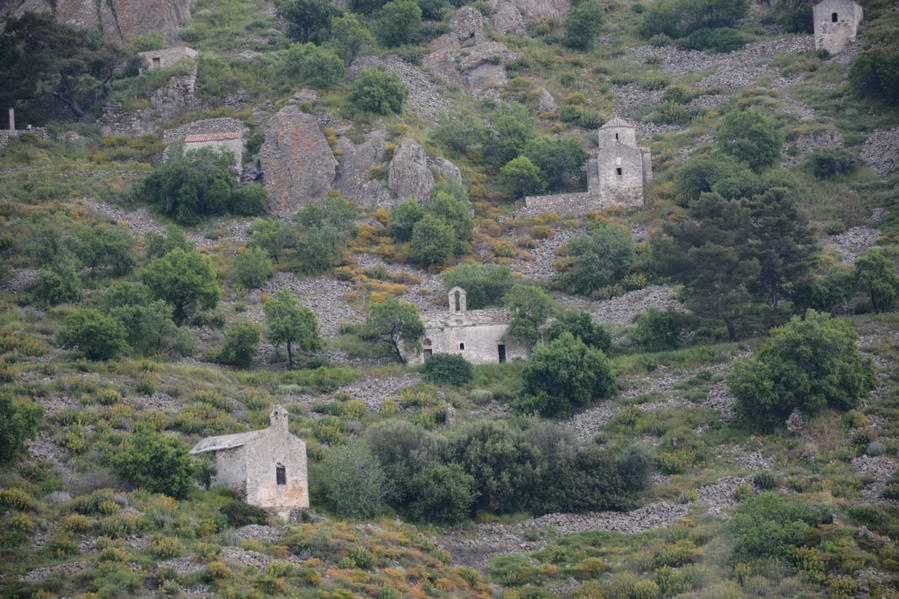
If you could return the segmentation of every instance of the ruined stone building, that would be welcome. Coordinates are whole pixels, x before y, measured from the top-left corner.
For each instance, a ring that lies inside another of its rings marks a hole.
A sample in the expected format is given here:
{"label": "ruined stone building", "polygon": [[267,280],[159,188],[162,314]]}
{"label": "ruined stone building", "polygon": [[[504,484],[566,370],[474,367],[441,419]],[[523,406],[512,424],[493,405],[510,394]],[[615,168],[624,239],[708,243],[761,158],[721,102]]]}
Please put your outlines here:
{"label": "ruined stone building", "polygon": [[813,16],[815,48],[818,50],[823,49],[832,54],[837,54],[856,39],[857,28],[863,17],[862,7],[852,0],[823,0],[813,7]]}
{"label": "ruined stone building", "polygon": [[244,146],[240,130],[220,133],[206,133],[190,135],[186,136],[183,141],[183,151],[186,152],[198,150],[204,148],[210,148],[217,152],[224,151],[228,151],[234,156],[235,162],[235,166],[239,171],[241,166]]}
{"label": "ruined stone building", "polygon": [[309,507],[306,444],[288,431],[288,412],[278,404],[270,414],[270,426],[264,429],[245,433],[209,437],[201,441],[190,451],[191,456],[213,452],[217,472],[212,484],[233,489],[249,504],[275,511],[282,518],[288,518],[292,510]]}
{"label": "ruined stone building", "polygon": [[552,212],[564,216],[582,215],[588,211],[618,206],[629,208],[639,208],[643,206],[644,187],[652,180],[651,152],[648,147],[637,145],[635,127],[631,122],[614,117],[598,130],[598,147],[592,151],[587,163],[588,192],[584,193],[558,194],[525,197],[526,205],[522,215],[538,215]]}
{"label": "ruined stone building", "polygon": [[425,337],[422,342],[422,353],[418,354],[410,349],[403,352],[408,363],[422,363],[433,354],[440,353],[458,354],[473,364],[500,363],[516,359],[527,359],[529,355],[528,349],[522,344],[508,341],[504,339],[509,323],[509,315],[505,309],[491,309],[467,310],[465,289],[455,287],[448,292],[449,306],[448,312],[441,314],[422,314],[422,319],[425,326]]}
{"label": "ruined stone building", "polygon": [[198,52],[190,47],[182,46],[150,51],[139,52],[138,54],[144,59],[145,64],[140,67],[141,74],[148,70],[155,70],[167,68],[173,66],[181,60],[188,58],[193,59],[197,57]]}

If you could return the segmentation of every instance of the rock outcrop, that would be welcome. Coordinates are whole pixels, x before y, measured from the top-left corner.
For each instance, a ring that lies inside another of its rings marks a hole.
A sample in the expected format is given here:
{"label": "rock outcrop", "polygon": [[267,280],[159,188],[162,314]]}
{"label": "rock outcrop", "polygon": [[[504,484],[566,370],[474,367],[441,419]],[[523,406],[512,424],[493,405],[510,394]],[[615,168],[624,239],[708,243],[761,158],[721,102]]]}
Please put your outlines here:
{"label": "rock outcrop", "polygon": [[377,129],[367,135],[364,142],[360,144],[355,144],[347,137],[339,138],[337,148],[342,154],[338,159],[340,166],[340,173],[334,183],[334,188],[338,189],[344,197],[356,203],[369,208],[379,207],[390,203],[390,193],[379,180],[370,178],[369,174],[371,167],[381,164],[386,142],[386,131],[382,129]]}
{"label": "rock outcrop", "polygon": [[563,17],[571,6],[571,0],[513,0],[514,3],[521,12],[530,17]]}
{"label": "rock outcrop", "polygon": [[265,128],[265,141],[260,152],[260,159],[264,177],[264,184],[272,200],[272,211],[282,217],[291,215],[301,207],[324,196],[329,190],[334,179],[338,163],[314,116],[306,113],[295,105],[288,105],[267,121]]}
{"label": "rock outcrop", "polygon": [[138,35],[144,35],[152,31],[161,31],[169,44],[179,43],[178,31],[180,24],[191,18],[191,0],[106,0],[102,2],[90,0],[0,0],[0,16],[10,13],[19,16],[27,12],[52,12],[58,21],[80,28],[91,29],[99,29],[103,34],[105,39],[127,45]]}
{"label": "rock outcrop", "polygon": [[449,182],[462,183],[462,178],[460,170],[453,162],[441,157],[438,157],[433,159],[432,163],[435,167],[442,178]]}
{"label": "rock outcrop", "polygon": [[388,185],[395,199],[392,205],[383,207],[391,208],[402,201],[413,200],[425,207],[429,206],[431,193],[434,185],[434,178],[427,164],[427,157],[423,147],[413,140],[406,138],[395,149],[389,166],[388,177]]}
{"label": "rock outcrop", "polygon": [[423,65],[447,80],[461,85],[468,91],[476,93],[507,84],[507,79],[503,61],[516,56],[502,43],[487,41],[483,34],[484,20],[480,12],[468,6],[459,9],[449,24],[449,32],[434,40],[429,46],[434,50],[423,59]]}
{"label": "rock outcrop", "polygon": [[104,107],[104,111],[98,122],[102,132],[106,135],[135,135],[151,131],[158,131],[164,122],[169,121],[183,111],[188,111],[200,109],[202,104],[196,96],[196,68],[192,74],[172,76],[166,85],[155,90],[150,98],[150,106],[133,113],[128,113],[120,103],[109,103]]}
{"label": "rock outcrop", "polygon": [[526,33],[526,27],[520,11],[516,5],[509,0],[490,0],[489,4],[493,10],[492,14],[490,18],[490,23],[497,32],[503,34],[522,34]]}
{"label": "rock outcrop", "polygon": [[356,79],[361,73],[363,69],[382,69],[399,76],[403,83],[409,88],[410,92],[405,104],[407,111],[420,118],[432,120],[437,120],[449,105],[449,101],[442,97],[441,92],[431,80],[431,76],[418,67],[403,60],[395,55],[388,55],[383,57],[373,56],[364,56],[355,60],[349,70],[350,79]]}

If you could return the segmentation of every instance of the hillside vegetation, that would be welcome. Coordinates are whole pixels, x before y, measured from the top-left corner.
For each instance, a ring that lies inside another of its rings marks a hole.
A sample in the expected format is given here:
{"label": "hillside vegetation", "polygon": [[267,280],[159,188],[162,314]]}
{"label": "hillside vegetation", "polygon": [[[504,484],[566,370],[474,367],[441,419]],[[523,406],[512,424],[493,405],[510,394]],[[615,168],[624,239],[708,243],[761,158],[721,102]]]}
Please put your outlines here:
{"label": "hillside vegetation", "polygon": [[[603,599],[814,597],[899,597],[899,168],[899,13],[888,0],[866,1],[857,41],[835,56],[814,49],[810,2],[751,3],[747,0],[582,0],[576,3],[443,0],[352,0],[344,7],[322,0],[198,0],[178,34],[199,55],[142,75],[140,52],[164,47],[162,32],[149,32],[123,47],[32,13],[7,18],[0,41],[0,97],[28,124],[0,150],[0,595],[13,598],[213,597]],[[288,409],[289,430],[307,443],[311,507],[283,520],[210,483],[214,462],[187,453],[203,437],[264,429],[276,404]],[[653,175],[641,209],[535,214],[524,208],[528,194],[584,192],[598,128],[615,116],[634,122],[639,144],[651,148]],[[479,365],[442,352],[416,365],[428,322],[448,311],[448,290],[464,287],[469,311],[484,309],[509,323],[506,340],[525,349],[531,359]],[[298,114],[317,150],[295,169],[327,183],[296,206],[273,183],[272,122]],[[200,119],[219,119],[243,133],[243,159],[209,150],[183,152],[183,132]],[[110,121],[139,123],[129,134],[110,132]]]}

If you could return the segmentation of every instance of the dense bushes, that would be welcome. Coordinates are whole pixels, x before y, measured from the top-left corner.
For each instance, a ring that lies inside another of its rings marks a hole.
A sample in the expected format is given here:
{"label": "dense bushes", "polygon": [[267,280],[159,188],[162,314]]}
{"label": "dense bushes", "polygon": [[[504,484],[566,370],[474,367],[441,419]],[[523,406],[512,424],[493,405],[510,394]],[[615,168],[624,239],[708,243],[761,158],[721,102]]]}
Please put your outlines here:
{"label": "dense bushes", "polygon": [[854,61],[849,74],[850,82],[858,94],[879,99],[889,104],[896,104],[899,100],[899,49],[876,48],[859,54]]}
{"label": "dense bushes", "polygon": [[566,332],[546,346],[536,347],[522,373],[524,396],[517,408],[525,412],[538,412],[544,416],[557,416],[569,414],[576,409],[590,404],[594,399],[610,396],[615,390],[615,383],[608,360],[602,351],[590,348],[570,333]]}
{"label": "dense bushes", "polygon": [[857,335],[843,322],[809,309],[804,318],[794,317],[786,326],[773,330],[769,338],[754,357],[738,362],[727,379],[730,390],[737,398],[737,410],[748,422],[767,427],[783,422],[794,408],[811,415],[826,407],[843,410],[853,408],[874,386],[876,380],[871,360],[860,356],[854,344]]}
{"label": "dense bushes", "polygon": [[13,459],[21,448],[24,441],[36,435],[38,425],[43,415],[43,408],[28,402],[17,401],[8,393],[0,393],[0,464],[7,464]]}
{"label": "dense bushes", "polygon": [[629,447],[616,454],[593,445],[580,446],[571,433],[552,423],[532,422],[527,430],[512,428],[501,422],[479,421],[456,428],[445,436],[429,433],[407,422],[389,421],[374,426],[366,432],[366,442],[394,486],[387,497],[393,507],[406,510],[414,518],[450,523],[462,520],[478,509],[499,513],[526,510],[536,513],[623,508],[646,486],[651,460],[641,448]]}
{"label": "dense bushes", "polygon": [[215,357],[218,362],[240,368],[250,368],[255,357],[260,336],[258,329],[250,322],[237,323],[227,331],[224,345]]}
{"label": "dense bushes", "polygon": [[730,526],[730,530],[735,543],[734,553],[737,558],[788,558],[793,549],[805,542],[806,534],[812,526],[829,521],[831,517],[831,508],[826,505],[809,506],[798,501],[766,492],[743,503],[737,508]]}
{"label": "dense bushes", "polygon": [[856,154],[847,148],[839,147],[825,147],[813,149],[808,158],[813,174],[822,179],[831,177],[840,174],[851,172],[857,168],[859,160]]}
{"label": "dense bushes", "polygon": [[369,518],[377,514],[383,509],[388,489],[388,482],[378,460],[363,443],[351,446],[334,448],[326,454],[325,459],[312,470],[313,489],[317,488],[336,515],[340,517]]}
{"label": "dense bushes", "polygon": [[195,463],[176,439],[147,430],[140,430],[108,457],[115,472],[125,480],[137,487],[153,492],[165,494],[177,499],[184,499],[194,487],[194,479],[199,479],[208,485],[210,474],[209,467],[200,462]]}
{"label": "dense bushes", "polygon": [[473,369],[471,364],[460,355],[439,353],[432,356],[426,360],[424,370],[424,380],[440,385],[453,385],[458,386],[465,385],[473,379]]}
{"label": "dense bushes", "polygon": [[585,50],[590,48],[594,39],[599,33],[604,23],[603,6],[597,2],[589,0],[575,5],[566,13],[564,21],[565,30],[563,43],[570,48]]}
{"label": "dense bushes", "polygon": [[181,159],[173,159],[158,167],[135,188],[135,197],[148,203],[167,216],[182,224],[196,224],[202,216],[228,213],[247,216],[263,214],[268,204],[268,195],[260,185],[251,185],[244,188],[235,188],[234,183],[238,175],[233,168],[233,156],[228,153],[217,154],[207,148],[185,154]]}
{"label": "dense bushes", "polygon": [[588,346],[606,352],[610,350],[612,341],[610,333],[601,325],[593,322],[590,314],[586,312],[581,312],[574,310],[568,310],[559,315],[556,320],[551,323],[547,330],[547,338],[551,341],[556,339],[566,332],[570,333]]}
{"label": "dense bushes", "polygon": [[619,281],[635,262],[635,246],[629,231],[620,226],[611,224],[598,227],[588,235],[583,235],[572,238],[562,249],[564,255],[573,258],[570,266],[556,277],[553,283],[569,293],[590,296]]}
{"label": "dense bushes", "polygon": [[633,342],[649,351],[658,351],[675,349],[681,345],[686,323],[686,314],[670,307],[663,311],[650,307],[644,312],[637,315],[634,319],[635,327],[629,331],[628,335]]}
{"label": "dense bushes", "polygon": [[180,325],[187,317],[193,314],[199,309],[216,307],[219,299],[219,291],[214,270],[209,259],[195,251],[187,251],[176,249],[153,261],[140,274],[141,281],[148,287],[155,298],[164,300],[172,306],[175,322]]}
{"label": "dense bushes", "polygon": [[723,124],[718,133],[718,140],[719,146],[724,152],[744,161],[753,169],[773,163],[779,157],[784,138],[778,129],[777,124],[760,113],[752,110],[732,111],[725,118]]}
{"label": "dense bushes", "polygon": [[65,325],[58,335],[58,341],[61,347],[75,349],[82,353],[89,360],[102,360],[114,358],[126,349],[126,330],[120,322],[111,317],[89,308],[81,308],[66,319]]}
{"label": "dense bushes", "polygon": [[400,113],[404,103],[409,93],[408,87],[404,85],[397,75],[376,69],[365,69],[359,77],[354,82],[350,96],[350,101],[359,109],[378,114],[386,115],[392,113]]}
{"label": "dense bushes", "polygon": [[319,88],[326,88],[342,77],[345,71],[344,61],[332,50],[320,47],[310,43],[304,44],[292,44],[284,54],[282,58],[281,73],[294,84],[303,85],[309,85]]}

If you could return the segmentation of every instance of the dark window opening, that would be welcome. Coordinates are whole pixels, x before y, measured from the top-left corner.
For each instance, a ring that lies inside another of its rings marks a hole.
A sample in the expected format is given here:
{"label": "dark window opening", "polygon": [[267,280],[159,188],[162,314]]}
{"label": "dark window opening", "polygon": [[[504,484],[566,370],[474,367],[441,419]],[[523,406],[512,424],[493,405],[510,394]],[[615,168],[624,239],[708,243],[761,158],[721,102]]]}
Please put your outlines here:
{"label": "dark window opening", "polygon": [[621,167],[617,167],[616,170],[616,174],[619,176],[623,175],[622,174],[622,169]]}
{"label": "dark window opening", "polygon": [[498,347],[498,359],[499,363],[505,363],[506,361],[506,348],[504,344],[499,344]]}
{"label": "dark window opening", "polygon": [[461,310],[461,295],[460,291],[457,290],[454,295],[455,311],[457,312]]}
{"label": "dark window opening", "polygon": [[465,349],[465,345],[464,342],[460,342],[459,347],[460,350],[464,350]]}
{"label": "dark window opening", "polygon": [[161,58],[159,57],[153,57],[152,60],[154,69],[158,69],[161,68]]}
{"label": "dark window opening", "polygon": [[838,23],[838,14],[837,12],[833,12],[831,16],[832,22],[836,23],[837,21]]}
{"label": "dark window opening", "polygon": [[286,485],[286,470],[284,466],[278,465],[276,468],[276,483],[279,485]]}
{"label": "dark window opening", "polygon": [[617,133],[615,133],[615,139],[618,140],[619,140],[619,134]]}

